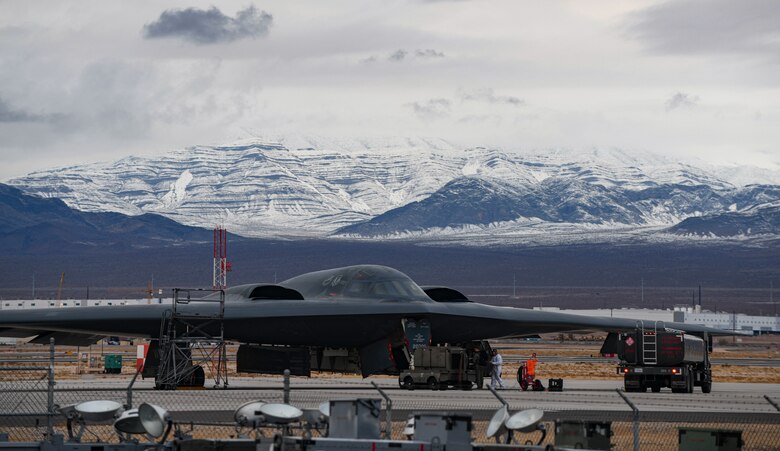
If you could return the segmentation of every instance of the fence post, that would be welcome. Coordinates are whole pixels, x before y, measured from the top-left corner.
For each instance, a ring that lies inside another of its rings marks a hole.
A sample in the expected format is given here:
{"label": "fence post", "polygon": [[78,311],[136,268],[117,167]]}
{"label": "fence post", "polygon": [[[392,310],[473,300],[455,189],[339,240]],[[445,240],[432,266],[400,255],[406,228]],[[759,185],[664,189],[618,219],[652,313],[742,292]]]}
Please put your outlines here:
{"label": "fence post", "polygon": [[52,336],[49,341],[50,346],[49,353],[48,383],[47,398],[47,440],[52,442],[54,433],[54,427],[53,422],[55,413],[54,398],[54,387],[55,383],[54,376],[55,341]]}
{"label": "fence post", "polygon": [[289,404],[290,400],[290,370],[285,368],[284,373],[284,388],[283,401],[285,404]]}
{"label": "fence post", "polygon": [[387,408],[386,413],[386,428],[385,439],[392,440],[392,401],[386,393],[380,388],[376,382],[371,381],[372,386],[379,392],[381,396],[385,399]]}
{"label": "fence post", "polygon": [[127,388],[126,403],[125,409],[129,410],[133,408],[133,393],[134,385],[136,381],[138,376],[141,372],[143,367],[139,367],[136,371]]}
{"label": "fence post", "polygon": [[618,389],[616,389],[617,394],[629,405],[633,412],[633,447],[634,451],[639,451],[639,410],[633,402],[629,399]]}

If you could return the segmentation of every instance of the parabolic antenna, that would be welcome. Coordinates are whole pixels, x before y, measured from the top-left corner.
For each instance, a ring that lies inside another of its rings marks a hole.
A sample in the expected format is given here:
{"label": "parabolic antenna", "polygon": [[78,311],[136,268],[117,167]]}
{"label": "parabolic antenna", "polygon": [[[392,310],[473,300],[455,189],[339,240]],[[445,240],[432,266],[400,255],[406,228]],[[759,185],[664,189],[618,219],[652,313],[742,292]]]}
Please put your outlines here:
{"label": "parabolic antenna", "polygon": [[506,429],[515,430],[522,432],[532,432],[536,430],[538,425],[544,414],[543,410],[535,409],[529,409],[514,413],[505,422]]}
{"label": "parabolic antenna", "polygon": [[269,403],[263,405],[260,409],[260,411],[265,417],[267,421],[279,424],[285,424],[299,420],[303,414],[301,410],[293,406],[286,404],[273,404]]}
{"label": "parabolic antenna", "polygon": [[326,401],[326,402],[321,403],[318,408],[318,409],[325,417],[329,417],[330,415],[330,401]]}
{"label": "parabolic antenna", "polygon": [[112,420],[122,410],[123,406],[117,402],[108,400],[97,400],[95,401],[89,401],[78,404],[74,407],[75,411],[86,421],[93,422],[102,422]]}
{"label": "parabolic antenna", "polygon": [[496,411],[491,419],[486,432],[486,436],[489,438],[494,437],[498,433],[504,428],[504,423],[509,417],[508,409],[506,405],[504,405]]}
{"label": "parabolic antenna", "polygon": [[114,423],[114,427],[117,431],[128,434],[144,434],[146,432],[140,420],[139,416],[138,409],[131,409],[122,413],[118,419]]}
{"label": "parabolic antenna", "polygon": [[154,437],[159,437],[163,434],[166,425],[170,420],[170,414],[164,409],[155,405],[146,403],[142,403],[138,408],[139,414],[139,418],[146,432]]}
{"label": "parabolic antenna", "polygon": [[260,408],[267,403],[261,400],[257,400],[248,402],[240,406],[234,413],[234,419],[238,425],[253,424],[260,420],[261,415]]}

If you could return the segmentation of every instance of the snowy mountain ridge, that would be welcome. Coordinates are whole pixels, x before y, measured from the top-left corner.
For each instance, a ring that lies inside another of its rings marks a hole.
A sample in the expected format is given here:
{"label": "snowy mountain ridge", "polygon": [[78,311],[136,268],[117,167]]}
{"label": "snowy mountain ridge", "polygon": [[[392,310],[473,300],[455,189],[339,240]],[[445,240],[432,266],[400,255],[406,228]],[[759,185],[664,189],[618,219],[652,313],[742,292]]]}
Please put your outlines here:
{"label": "snowy mountain ridge", "polygon": [[[522,218],[560,223],[671,226],[689,217],[748,209],[780,198],[780,173],[744,167],[731,171],[698,166],[651,155],[636,156],[616,149],[593,149],[584,153],[566,150],[516,151],[477,147],[463,148],[443,140],[425,138],[345,139],[293,136],[275,140],[247,139],[220,146],[197,146],[154,157],[127,157],[120,160],[39,171],[8,181],[26,193],[63,199],[69,206],[86,211],[112,211],[132,215],[156,213],[188,225],[210,227],[221,223],[234,233],[256,237],[285,236],[324,236],[336,232],[363,233],[350,227],[377,220],[386,214],[416,206],[417,210],[412,216],[396,215],[392,228],[383,224],[381,236],[405,230],[443,230],[495,221],[523,225]],[[428,221],[432,209],[440,212],[438,218],[452,217],[455,222]],[[767,184],[745,186],[746,182]]]}

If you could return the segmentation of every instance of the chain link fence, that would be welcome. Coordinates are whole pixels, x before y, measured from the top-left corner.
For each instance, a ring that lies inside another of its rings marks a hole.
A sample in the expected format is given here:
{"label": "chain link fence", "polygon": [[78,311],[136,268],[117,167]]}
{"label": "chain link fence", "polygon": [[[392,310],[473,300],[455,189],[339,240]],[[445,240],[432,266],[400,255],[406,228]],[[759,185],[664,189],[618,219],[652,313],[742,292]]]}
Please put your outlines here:
{"label": "chain link fence", "polygon": [[[253,432],[237,427],[233,417],[235,409],[246,402],[256,400],[272,403],[286,402],[302,409],[316,409],[322,404],[335,399],[373,398],[382,400],[383,412],[380,419],[384,431],[390,423],[390,437],[401,440],[408,416],[424,411],[440,411],[472,415],[472,438],[479,443],[496,442],[486,434],[489,421],[501,402],[483,390],[463,391],[452,393],[400,390],[385,380],[379,380],[392,405],[392,410],[379,392],[365,381],[345,378],[337,383],[314,384],[304,379],[293,379],[293,388],[287,392],[279,381],[264,387],[231,387],[227,389],[198,389],[167,391],[154,390],[145,382],[126,387],[113,383],[78,381],[55,383],[53,357],[49,363],[20,366],[0,365],[0,432],[13,442],[34,442],[47,440],[54,432],[68,436],[66,419],[59,412],[59,408],[97,399],[116,401],[128,408],[138,407],[143,402],[159,405],[169,410],[180,431],[195,438],[222,439],[252,436]],[[609,428],[608,440],[613,450],[677,450],[680,429],[708,429],[740,432],[744,450],[780,450],[780,415],[776,401],[767,396],[729,393],[718,395],[725,406],[721,411],[691,408],[694,399],[683,395],[637,394],[606,390],[578,393],[575,401],[567,402],[564,393],[543,392],[537,393],[506,390],[500,393],[511,413],[531,408],[540,408],[546,412],[542,420],[547,432],[542,445],[559,443],[561,425],[591,422]],[[90,425],[82,442],[119,442],[111,424]],[[542,432],[534,432],[514,435],[515,443],[536,444],[542,437]],[[290,432],[294,434],[305,433],[301,425],[295,425]],[[259,433],[272,436],[273,430]],[[307,431],[316,437],[320,431]],[[464,404],[472,407],[463,411]]]}

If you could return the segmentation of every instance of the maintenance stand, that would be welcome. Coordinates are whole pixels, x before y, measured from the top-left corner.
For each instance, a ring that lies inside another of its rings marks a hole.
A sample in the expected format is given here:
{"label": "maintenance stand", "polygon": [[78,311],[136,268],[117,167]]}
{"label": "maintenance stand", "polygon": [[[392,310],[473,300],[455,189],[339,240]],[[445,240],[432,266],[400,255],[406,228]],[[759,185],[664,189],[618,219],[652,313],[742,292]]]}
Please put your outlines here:
{"label": "maintenance stand", "polygon": [[[224,334],[225,291],[221,289],[196,289],[174,288],[172,308],[163,314],[159,338],[159,352],[160,360],[155,379],[155,388],[172,391],[178,387],[203,387],[205,382],[205,372],[203,368],[208,369],[214,381],[214,388],[226,388],[228,384],[226,344]],[[209,296],[193,298],[193,292],[203,296],[204,292],[211,292]]]}

